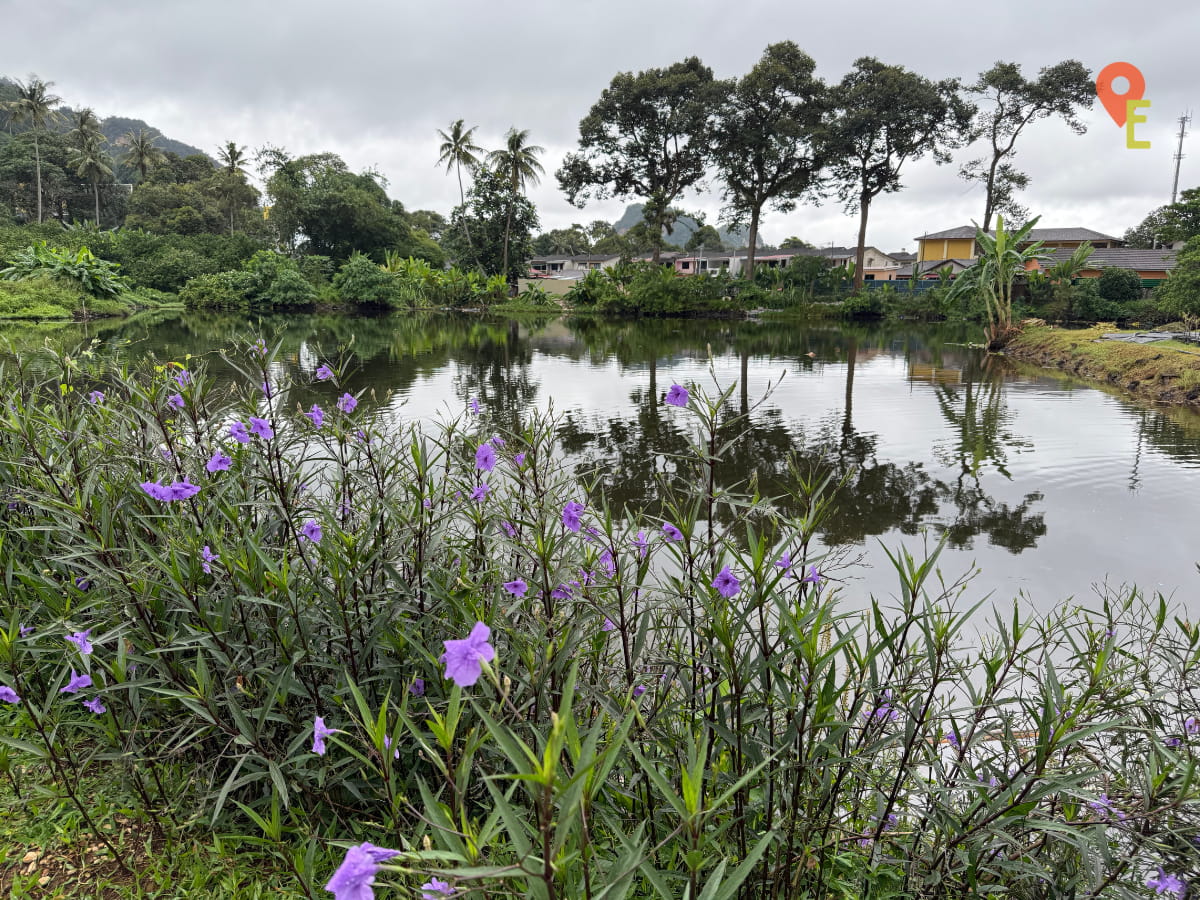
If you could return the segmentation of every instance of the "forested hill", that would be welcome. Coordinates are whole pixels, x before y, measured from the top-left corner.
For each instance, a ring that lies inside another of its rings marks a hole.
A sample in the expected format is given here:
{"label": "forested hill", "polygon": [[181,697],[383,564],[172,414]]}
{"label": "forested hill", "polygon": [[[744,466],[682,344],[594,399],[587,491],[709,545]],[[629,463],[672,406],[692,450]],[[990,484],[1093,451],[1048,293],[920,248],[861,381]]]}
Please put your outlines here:
{"label": "forested hill", "polygon": [[[159,134],[155,145],[164,151],[175,153],[182,157],[197,155],[206,155],[203,150],[160,134],[156,128],[140,119],[114,115],[101,119],[101,130],[111,145],[118,146],[123,143],[122,139],[131,131],[144,130],[149,133]],[[70,131],[70,122],[76,110],[64,104],[55,109],[59,115],[57,121],[51,124],[50,129],[61,132]],[[16,95],[16,89],[11,79],[5,76],[0,76],[0,103],[14,99]],[[9,131],[8,115],[0,109],[0,130]],[[23,131],[23,127],[15,127],[14,131]]]}

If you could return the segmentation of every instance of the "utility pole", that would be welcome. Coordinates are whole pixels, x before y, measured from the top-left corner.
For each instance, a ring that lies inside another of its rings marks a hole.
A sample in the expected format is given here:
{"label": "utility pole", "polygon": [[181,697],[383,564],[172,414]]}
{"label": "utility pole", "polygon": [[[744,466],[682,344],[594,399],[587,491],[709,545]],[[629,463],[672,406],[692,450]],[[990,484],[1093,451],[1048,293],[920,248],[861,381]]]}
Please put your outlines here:
{"label": "utility pole", "polygon": [[1179,122],[1178,145],[1177,152],[1174,157],[1175,163],[1174,177],[1171,200],[1172,205],[1176,203],[1178,189],[1180,166],[1182,160],[1185,156],[1182,152],[1184,139],[1187,133],[1186,128],[1190,122],[1191,116],[1189,112],[1179,117]]}

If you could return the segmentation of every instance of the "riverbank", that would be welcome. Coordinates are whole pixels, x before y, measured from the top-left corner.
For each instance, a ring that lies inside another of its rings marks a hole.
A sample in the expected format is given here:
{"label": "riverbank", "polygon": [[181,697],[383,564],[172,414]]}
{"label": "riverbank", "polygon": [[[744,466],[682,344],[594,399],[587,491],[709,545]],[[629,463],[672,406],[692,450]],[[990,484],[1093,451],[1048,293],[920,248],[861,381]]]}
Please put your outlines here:
{"label": "riverbank", "polygon": [[1005,354],[1014,359],[1064,371],[1092,380],[1119,387],[1143,399],[1158,403],[1200,406],[1200,351],[1195,346],[1172,340],[1143,344],[1100,340],[1102,335],[1114,333],[1112,326],[1097,326],[1086,329],[1073,330],[1044,326],[1032,326],[1027,328],[1006,347]]}

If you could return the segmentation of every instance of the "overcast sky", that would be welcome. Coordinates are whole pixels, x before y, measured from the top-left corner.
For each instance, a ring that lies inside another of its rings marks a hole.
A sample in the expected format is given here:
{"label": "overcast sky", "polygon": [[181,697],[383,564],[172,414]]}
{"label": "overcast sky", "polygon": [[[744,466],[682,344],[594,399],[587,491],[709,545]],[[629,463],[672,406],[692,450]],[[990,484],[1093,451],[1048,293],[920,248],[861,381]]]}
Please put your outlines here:
{"label": "overcast sky", "polygon": [[[1,74],[23,78],[31,73],[56,83],[56,92],[73,106],[90,105],[100,114],[143,118],[169,136],[212,152],[227,138],[248,146],[281,145],[294,155],[333,150],[355,169],[375,167],[389,179],[389,194],[411,209],[428,208],[447,214],[459,200],[455,179],[436,169],[438,130],[459,117],[478,127],[479,144],[498,147],[507,127],[528,128],[534,142],[545,147],[546,178],[531,192],[545,229],[620,215],[626,202],[611,200],[573,209],[559,191],[553,172],[578,140],[578,123],[617,71],[638,71],[697,55],[721,78],[745,73],[773,41],[791,39],[816,59],[820,77],[835,83],[861,55],[903,65],[933,80],[953,76],[969,81],[998,60],[1019,62],[1027,73],[1075,57],[1095,73],[1112,61],[1124,60],[1141,68],[1152,105],[1137,133],[1152,149],[1133,150],[1099,103],[1084,116],[1089,132],[1080,138],[1054,119],[1032,125],[1021,139],[1016,162],[1033,180],[1021,199],[1048,226],[1083,226],[1118,235],[1170,198],[1177,117],[1197,104],[1200,7],[1194,0],[1169,0],[1151,5],[1106,0],[972,4],[862,0],[856,3],[773,2],[508,0],[504,2],[380,0],[104,0],[0,0]],[[967,223],[982,216],[983,191],[957,178],[958,165],[982,149],[960,150],[951,166],[921,161],[906,168],[903,192],[879,198],[872,210],[867,241],[886,250],[915,249],[913,235]],[[819,244],[854,244],[858,227],[835,200],[764,218],[763,235],[775,243],[792,233]],[[1180,188],[1200,185],[1200,130],[1186,140]],[[715,186],[678,204],[717,219],[721,203]]]}

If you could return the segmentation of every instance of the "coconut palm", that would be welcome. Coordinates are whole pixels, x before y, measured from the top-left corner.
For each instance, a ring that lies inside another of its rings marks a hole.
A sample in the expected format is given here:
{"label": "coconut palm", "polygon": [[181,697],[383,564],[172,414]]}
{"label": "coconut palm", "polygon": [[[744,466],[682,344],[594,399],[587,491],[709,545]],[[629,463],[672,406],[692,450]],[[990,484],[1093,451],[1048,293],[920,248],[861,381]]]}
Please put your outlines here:
{"label": "coconut palm", "polygon": [[[488,164],[508,180],[510,195],[515,198],[518,193],[523,192],[526,186],[538,184],[544,169],[536,157],[545,152],[544,147],[528,144],[529,130],[518,130],[514,127],[507,132],[504,148],[489,153],[487,159]],[[508,254],[511,228],[512,210],[511,202],[508,207],[506,222],[502,263],[502,271],[508,277]]]}
{"label": "coconut palm", "polygon": [[247,187],[245,165],[248,161],[245,146],[239,146],[233,141],[228,141],[218,149],[218,160],[222,168],[222,175],[220,193],[224,196],[229,212],[230,235],[234,233],[236,212],[238,195]]}
{"label": "coconut palm", "polygon": [[[445,166],[448,175],[452,167],[456,171],[460,193],[460,205],[465,205],[465,199],[461,171],[464,166],[469,170],[475,169],[480,161],[477,154],[482,153],[482,148],[473,142],[474,126],[469,129],[464,129],[464,120],[460,118],[451,124],[449,133],[438,130],[438,135],[443,141],[439,148],[438,166]],[[471,247],[471,240],[465,216],[463,216],[463,227],[468,246]]]}
{"label": "coconut palm", "polygon": [[37,194],[37,217],[39,225],[43,220],[42,185],[38,134],[57,118],[54,107],[61,102],[61,98],[48,92],[54,82],[44,82],[32,74],[27,84],[15,79],[13,83],[17,91],[17,99],[5,102],[4,107],[9,114],[10,125],[28,124],[33,135],[35,154],[35,163]]}
{"label": "coconut palm", "polygon": [[67,136],[71,146],[68,163],[80,177],[86,177],[92,182],[95,201],[95,222],[97,229],[100,225],[99,182],[112,175],[111,161],[103,146],[107,141],[101,130],[99,120],[92,109],[85,107],[74,114],[72,121],[73,127]]}
{"label": "coconut palm", "polygon": [[136,132],[130,131],[124,137],[124,142],[127,148],[125,155],[122,160],[125,164],[134,168],[139,172],[140,180],[144,182],[150,169],[166,161],[165,153],[154,143],[160,135],[140,129]]}

